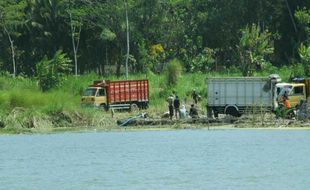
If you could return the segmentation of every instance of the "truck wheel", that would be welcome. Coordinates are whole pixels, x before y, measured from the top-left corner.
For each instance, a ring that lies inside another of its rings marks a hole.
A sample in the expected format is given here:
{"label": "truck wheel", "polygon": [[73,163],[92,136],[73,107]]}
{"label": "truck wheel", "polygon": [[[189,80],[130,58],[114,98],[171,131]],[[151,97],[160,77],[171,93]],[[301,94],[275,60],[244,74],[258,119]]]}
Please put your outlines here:
{"label": "truck wheel", "polygon": [[134,103],[130,105],[130,111],[133,112],[134,112],[139,110],[139,106],[138,108],[137,104]]}
{"label": "truck wheel", "polygon": [[287,110],[286,117],[287,119],[291,119],[295,118],[295,115],[294,110],[289,110],[288,112]]}
{"label": "truck wheel", "polygon": [[148,107],[148,103],[143,103],[142,105],[142,109],[148,109],[149,105]]}
{"label": "truck wheel", "polygon": [[217,110],[213,110],[214,114],[214,116],[217,120],[219,117],[219,112]]}
{"label": "truck wheel", "polygon": [[109,109],[109,107],[105,104],[101,104],[100,106],[104,111],[108,111]]}
{"label": "truck wheel", "polygon": [[235,117],[240,117],[241,115],[238,110],[234,107],[230,106],[231,107],[226,108],[226,112],[224,113],[231,115]]}
{"label": "truck wheel", "polygon": [[211,119],[213,118],[213,112],[212,108],[208,107],[207,108],[207,117]]}

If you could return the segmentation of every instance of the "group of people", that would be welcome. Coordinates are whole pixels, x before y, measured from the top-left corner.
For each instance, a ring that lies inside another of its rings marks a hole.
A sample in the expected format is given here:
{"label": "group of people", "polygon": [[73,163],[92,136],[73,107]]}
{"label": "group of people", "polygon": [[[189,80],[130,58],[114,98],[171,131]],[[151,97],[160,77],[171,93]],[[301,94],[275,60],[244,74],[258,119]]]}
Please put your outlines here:
{"label": "group of people", "polygon": [[193,90],[192,94],[193,102],[191,105],[189,112],[188,114],[187,111],[185,105],[182,105],[182,107],[180,107],[180,100],[178,96],[175,91],[173,91],[171,96],[169,96],[167,100],[168,102],[169,118],[172,119],[175,114],[176,119],[183,119],[187,117],[187,115],[188,115],[192,118],[198,118],[198,111],[196,107],[195,106],[198,102],[199,95],[197,94],[196,90]]}

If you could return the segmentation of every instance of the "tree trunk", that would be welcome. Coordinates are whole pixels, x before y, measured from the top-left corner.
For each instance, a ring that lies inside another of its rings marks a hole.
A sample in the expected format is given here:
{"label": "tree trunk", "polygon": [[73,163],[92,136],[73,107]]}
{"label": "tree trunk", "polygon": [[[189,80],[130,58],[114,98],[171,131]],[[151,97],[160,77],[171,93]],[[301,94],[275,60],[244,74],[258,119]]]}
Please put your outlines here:
{"label": "tree trunk", "polygon": [[129,41],[129,28],[128,13],[128,4],[127,0],[124,0],[125,5],[126,17],[126,24],[127,40],[127,48],[126,63],[125,67],[126,73],[126,78],[128,81],[128,63],[130,50]]}
{"label": "tree trunk", "polygon": [[15,57],[14,42],[12,39],[10,34],[5,26],[4,25],[4,29],[9,39],[10,43],[10,45],[12,56],[13,72],[13,76],[15,79],[16,75],[16,66]]}
{"label": "tree trunk", "polygon": [[71,36],[73,49],[74,55],[75,71],[75,76],[79,75],[78,74],[78,68],[77,53],[78,51],[80,38],[81,28],[82,27],[80,23],[79,28],[79,30],[77,36],[77,42],[75,42],[75,32],[76,28],[77,27],[73,26],[72,16],[71,13],[69,13],[71,26]]}
{"label": "tree trunk", "polygon": [[295,22],[294,17],[291,10],[289,5],[288,0],[285,0],[286,4],[289,14],[291,20],[294,28],[295,33],[297,33],[298,32],[297,27]]}
{"label": "tree trunk", "polygon": [[105,48],[105,57],[106,61],[104,65],[103,66],[103,73],[105,74],[106,73],[105,70],[105,65],[109,65],[108,54],[108,47],[106,43]]}
{"label": "tree trunk", "polygon": [[122,58],[123,53],[122,55],[123,52],[121,48],[120,51],[121,58],[116,58],[116,74],[119,78],[121,72]]}

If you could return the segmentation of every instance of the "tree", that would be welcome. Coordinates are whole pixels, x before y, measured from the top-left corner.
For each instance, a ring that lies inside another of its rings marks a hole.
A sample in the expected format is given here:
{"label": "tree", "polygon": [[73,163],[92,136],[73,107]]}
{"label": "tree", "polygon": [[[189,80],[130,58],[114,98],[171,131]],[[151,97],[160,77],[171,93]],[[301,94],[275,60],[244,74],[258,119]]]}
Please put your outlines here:
{"label": "tree", "polygon": [[310,76],[310,34],[310,9],[308,9],[304,8],[299,10],[295,13],[295,17],[296,17],[298,22],[301,26],[305,33],[305,38],[304,38],[306,42],[301,44],[298,50],[299,55],[301,60],[301,62],[304,68],[305,74],[307,77]]}
{"label": "tree", "polygon": [[304,68],[305,74],[308,78],[310,75],[310,45],[306,45],[302,44],[301,45],[299,49],[299,55],[301,59],[301,62]]}
{"label": "tree", "polygon": [[[66,19],[69,17],[67,12],[68,6],[67,0],[52,0],[48,1],[44,0],[27,0],[27,6],[25,10],[28,22],[27,21],[26,30],[23,31],[24,35],[24,40],[21,44],[25,45],[24,48],[31,59],[26,63],[33,66],[35,71],[35,64],[45,56],[50,57],[54,55],[57,50],[62,49],[68,53],[71,49],[69,49],[71,44],[71,35],[69,39],[67,33],[70,33],[70,24],[67,24]],[[31,45],[31,48],[28,46]]]}
{"label": "tree", "polygon": [[296,17],[301,26],[305,31],[308,39],[309,41],[310,35],[310,9],[303,8],[305,9],[298,10],[295,14]]}
{"label": "tree", "polygon": [[46,55],[37,65],[37,76],[39,83],[39,85],[42,90],[43,91],[47,91],[52,88],[57,87],[61,84],[63,77],[71,71],[71,67],[70,63],[72,62],[68,57],[67,59],[67,55],[60,50],[55,53],[55,54],[53,58],[49,60]]}
{"label": "tree", "polygon": [[2,27],[9,40],[10,44],[11,51],[12,57],[13,72],[13,76],[15,77],[17,73],[16,68],[16,61],[15,57],[16,53],[14,45],[14,37],[16,38],[21,35],[20,34],[17,29],[20,26],[24,25],[26,21],[25,20],[24,7],[25,9],[25,1],[9,0],[2,0],[0,3],[0,27]]}
{"label": "tree", "polygon": [[90,6],[89,2],[86,2],[86,3],[81,0],[63,0],[64,5],[68,7],[66,7],[66,11],[69,16],[69,20],[68,25],[70,25],[71,35],[71,39],[74,57],[75,72],[75,76],[79,75],[78,74],[78,66],[77,53],[79,48],[80,40],[81,33],[84,22],[87,22],[87,16],[91,13],[90,9],[89,5]]}
{"label": "tree", "polygon": [[[222,69],[239,63],[240,30],[253,23],[260,27],[261,31],[269,30],[274,41],[274,53],[272,57],[273,64],[279,66],[289,65],[292,59],[299,59],[299,48],[301,43],[308,44],[309,40],[309,1],[298,0],[294,1],[272,0],[257,1],[241,0],[206,1],[202,0],[90,0],[0,0],[0,50],[1,68],[8,70],[22,71],[27,75],[31,76],[35,73],[36,63],[45,56],[52,57],[57,50],[61,49],[72,57],[75,75],[94,71],[100,74],[109,73],[107,69],[121,75],[125,63],[136,72],[142,72],[157,65],[165,63],[175,58],[181,61],[186,71],[191,71],[194,62],[196,69],[209,63],[208,67],[203,69],[210,70],[214,58]],[[149,50],[159,43],[165,51],[156,61],[149,61],[152,55]],[[205,46],[217,52],[215,54],[204,50]],[[207,61],[208,53],[213,56]],[[130,38],[126,37],[130,34]]]}
{"label": "tree", "polygon": [[129,36],[129,26],[128,11],[128,0],[124,0],[125,7],[126,23],[126,36],[127,48],[126,61],[125,65],[126,69],[125,67],[126,71],[126,79],[128,79],[128,63],[130,51]]}
{"label": "tree", "polygon": [[210,71],[213,69],[217,69],[216,67],[215,50],[214,50],[210,48],[206,47],[202,52],[195,57],[191,63],[191,71],[201,72],[205,72]]}
{"label": "tree", "polygon": [[268,30],[262,31],[261,31],[260,27],[254,24],[250,27],[246,26],[246,28],[241,30],[242,34],[239,44],[237,47],[239,52],[240,66],[241,71],[244,77],[245,76],[252,76],[254,71],[257,69],[255,68],[261,68],[267,61],[266,59],[268,55],[272,54],[274,50],[273,45],[273,43],[271,39],[271,35]]}

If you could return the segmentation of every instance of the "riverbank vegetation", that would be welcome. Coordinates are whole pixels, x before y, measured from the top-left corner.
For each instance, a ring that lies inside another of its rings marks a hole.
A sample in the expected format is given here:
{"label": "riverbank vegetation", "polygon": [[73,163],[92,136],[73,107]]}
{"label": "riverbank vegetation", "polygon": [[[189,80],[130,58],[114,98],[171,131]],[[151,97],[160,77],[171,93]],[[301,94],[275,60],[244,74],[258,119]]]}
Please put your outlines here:
{"label": "riverbank vegetation", "polygon": [[100,1],[96,0],[56,0],[50,1],[30,0],[0,0],[0,128],[7,131],[36,129],[43,126],[47,128],[57,128],[67,126],[100,126],[108,128],[113,126],[110,114],[97,110],[80,108],[80,97],[84,88],[94,80],[101,79],[125,79],[126,69],[125,65],[128,65],[129,79],[147,78],[150,82],[150,113],[161,113],[166,110],[165,99],[174,89],[186,105],[191,101],[190,94],[194,88],[203,97],[199,108],[204,109],[206,93],[206,78],[212,76],[266,76],[277,72],[285,82],[294,77],[308,77],[310,73],[310,5],[309,1],[268,0],[261,2],[243,0],[237,1],[203,1],[183,0],[173,1],[151,0]]}
{"label": "riverbank vegetation", "polygon": [[[126,77],[107,76],[105,77],[93,73],[77,77],[70,75],[62,78],[61,84],[47,91],[42,91],[37,78],[30,78],[19,76],[15,78],[9,75],[0,75],[0,131],[3,133],[28,133],[60,130],[65,128],[66,130],[81,129],[93,129],[93,128],[105,130],[115,129],[119,128],[116,123],[117,119],[122,119],[139,114],[138,112],[133,113],[127,112],[117,112],[112,119],[111,112],[106,112],[100,109],[84,108],[80,108],[80,100],[83,90],[94,80],[102,79],[107,80],[121,80]],[[160,117],[163,113],[167,111],[166,98],[175,90],[181,99],[181,103],[189,106],[192,102],[191,93],[194,88],[202,98],[198,105],[201,113],[205,113],[206,95],[206,81],[208,77],[242,76],[242,73],[234,71],[226,73],[197,73],[193,74],[189,73],[179,73],[177,76],[177,83],[172,85],[169,81],[169,77],[165,75],[158,75],[153,73],[130,75],[130,79],[138,79],[147,78],[150,83],[150,108],[147,110],[141,110],[141,112],[146,112],[152,117]],[[286,81],[291,71],[287,68],[283,68],[278,70],[281,77]],[[266,76],[266,73],[254,73],[255,76]]]}

